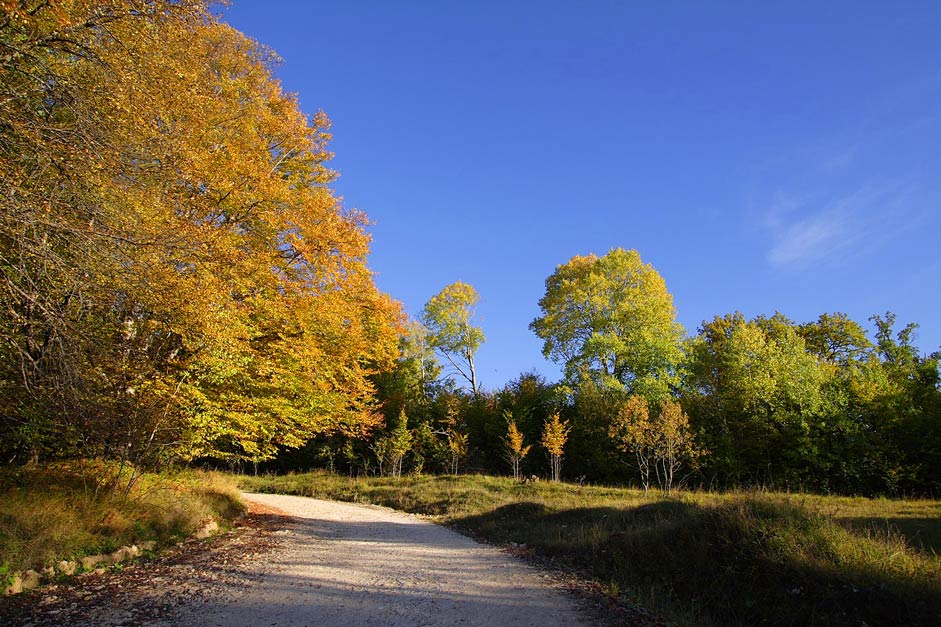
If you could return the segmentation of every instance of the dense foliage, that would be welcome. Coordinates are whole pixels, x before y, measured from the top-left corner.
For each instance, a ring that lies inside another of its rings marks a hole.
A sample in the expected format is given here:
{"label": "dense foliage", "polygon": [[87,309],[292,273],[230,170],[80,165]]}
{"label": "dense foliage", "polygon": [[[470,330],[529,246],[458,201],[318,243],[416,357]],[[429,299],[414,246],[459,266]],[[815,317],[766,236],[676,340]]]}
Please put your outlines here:
{"label": "dense foliage", "polygon": [[172,457],[260,460],[326,431],[362,434],[378,422],[371,376],[394,360],[400,312],[396,303],[377,291],[365,262],[368,246],[364,215],[343,208],[328,186],[335,176],[326,166],[329,121],[322,113],[308,119],[270,74],[274,55],[212,16],[203,0],[65,0],[56,2],[4,2],[0,26],[0,310],[0,453],[5,461],[77,455],[99,455],[148,463]]}
{"label": "dense foliage", "polygon": [[[410,454],[413,471],[450,472],[449,446],[460,433],[467,437],[467,469],[525,477],[557,477],[563,456],[567,478],[657,486],[667,490],[678,485],[729,488],[739,486],[861,494],[937,494],[941,488],[941,392],[939,388],[938,354],[922,355],[914,345],[915,324],[897,330],[893,313],[872,317],[873,336],[843,313],[823,314],[815,321],[799,324],[778,313],[749,320],[737,312],[705,320],[695,336],[684,339],[663,279],[633,251],[615,249],[605,256],[574,257],[546,281],[546,295],[540,302],[543,313],[530,327],[545,341],[545,354],[565,364],[565,379],[555,384],[528,372],[496,391],[465,392],[451,378],[434,378],[441,373],[422,325],[414,325],[395,369],[381,378],[378,389],[390,419],[403,411],[415,436]],[[314,467],[341,445],[355,452],[345,459],[344,468],[356,474],[379,470],[366,446],[321,439],[300,454],[281,459],[281,469]],[[546,447],[544,434],[555,418],[568,424],[564,446]],[[524,441],[535,446],[520,456]]]}

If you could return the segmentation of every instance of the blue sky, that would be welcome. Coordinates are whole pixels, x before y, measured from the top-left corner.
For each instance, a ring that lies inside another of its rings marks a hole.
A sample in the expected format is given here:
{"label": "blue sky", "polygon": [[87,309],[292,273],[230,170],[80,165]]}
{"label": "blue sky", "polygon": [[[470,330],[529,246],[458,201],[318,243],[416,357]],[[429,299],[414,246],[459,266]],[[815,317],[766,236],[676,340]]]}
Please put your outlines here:
{"label": "blue sky", "polygon": [[941,348],[941,4],[935,0],[896,2],[601,2],[497,1],[348,2],[234,0],[222,17],[241,31],[274,49],[284,59],[276,73],[308,114],[323,109],[334,122],[333,165],[342,175],[335,186],[347,206],[364,210],[374,223],[371,262],[379,286],[417,315],[430,296],[457,279],[472,283],[482,295],[477,317],[488,339],[477,356],[482,385],[492,389],[533,368],[555,381],[560,371],[541,357],[541,343],[528,329],[553,268],[577,254],[603,254],[613,247],[634,248],[662,274],[675,300],[679,321],[693,334],[703,320],[739,309],[748,316],[779,311],[800,322],[841,310],[871,330],[869,315],[893,310],[901,323],[919,322],[918,345],[924,353]]}

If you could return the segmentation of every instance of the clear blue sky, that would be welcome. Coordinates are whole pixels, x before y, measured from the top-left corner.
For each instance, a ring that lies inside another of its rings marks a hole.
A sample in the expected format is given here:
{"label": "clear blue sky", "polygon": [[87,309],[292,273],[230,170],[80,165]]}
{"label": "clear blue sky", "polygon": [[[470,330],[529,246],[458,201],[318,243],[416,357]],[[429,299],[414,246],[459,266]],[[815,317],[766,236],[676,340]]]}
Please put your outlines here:
{"label": "clear blue sky", "polygon": [[542,358],[540,341],[528,330],[549,273],[575,254],[605,253],[612,247],[634,248],[664,276],[684,327],[693,334],[703,320],[738,309],[748,316],[779,311],[800,322],[843,310],[870,330],[869,315],[893,310],[901,323],[919,322],[922,353],[941,348],[941,3],[936,0],[893,2],[752,2],[502,1],[345,2],[235,0],[222,16],[233,26],[272,48],[284,59],[277,74],[309,114],[323,108],[333,121],[336,187],[348,206],[364,210],[374,223],[371,262],[379,285],[415,315],[442,286],[459,279],[473,284],[483,297],[477,315],[488,339],[477,356],[481,382],[491,390],[533,368],[555,381],[558,370]]}

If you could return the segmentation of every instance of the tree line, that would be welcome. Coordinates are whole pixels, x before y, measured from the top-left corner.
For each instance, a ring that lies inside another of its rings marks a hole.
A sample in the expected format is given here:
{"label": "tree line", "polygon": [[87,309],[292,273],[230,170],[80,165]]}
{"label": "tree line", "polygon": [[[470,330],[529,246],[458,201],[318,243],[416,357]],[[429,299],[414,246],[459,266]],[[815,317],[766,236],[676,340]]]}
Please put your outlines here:
{"label": "tree line", "polygon": [[[824,313],[811,322],[797,323],[780,313],[748,319],[738,312],[714,316],[689,337],[678,324],[672,298],[661,276],[635,252],[617,248],[602,256],[575,256],[547,278],[540,315],[529,327],[544,342],[543,355],[565,367],[563,380],[550,383],[538,374],[525,373],[494,392],[481,388],[474,374],[474,356],[485,336],[472,322],[478,295],[472,287],[459,281],[432,298],[401,341],[400,356],[393,370],[377,375],[377,387],[385,411],[401,434],[408,429],[412,437],[398,449],[396,472],[453,472],[459,468],[524,477],[534,475],[558,478],[563,462],[568,479],[632,483],[669,489],[677,485],[720,488],[748,486],[854,494],[936,494],[941,488],[941,399],[937,353],[922,355],[914,344],[916,324],[899,327],[892,312],[871,317],[872,333],[843,313]],[[347,442],[344,457],[333,456],[337,440],[321,436],[299,451],[282,456],[276,468],[295,468],[324,464],[354,472],[385,472],[381,452]]]}

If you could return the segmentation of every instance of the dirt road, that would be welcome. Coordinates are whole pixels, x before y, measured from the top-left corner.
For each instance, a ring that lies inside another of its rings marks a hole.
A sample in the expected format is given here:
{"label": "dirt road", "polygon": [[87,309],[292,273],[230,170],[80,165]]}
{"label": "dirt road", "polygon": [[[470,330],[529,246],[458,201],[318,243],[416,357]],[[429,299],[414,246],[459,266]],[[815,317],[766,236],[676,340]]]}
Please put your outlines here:
{"label": "dirt road", "polygon": [[577,609],[575,599],[556,586],[548,576],[493,547],[485,546],[431,522],[387,509],[279,495],[245,495],[255,504],[248,524],[208,543],[189,542],[153,563],[130,566],[122,572],[89,576],[74,584],[56,586],[23,603],[10,625],[105,625],[128,627],[247,627],[276,625],[280,627],[484,625],[542,627],[588,625],[591,619]]}
{"label": "dirt road", "polygon": [[484,625],[513,626],[582,625],[569,597],[550,586],[542,574],[491,547],[486,547],[441,526],[391,510],[281,495],[247,495],[252,500],[291,514],[295,518],[285,531],[285,543],[260,566],[258,580],[248,588],[235,591],[215,603],[202,603],[191,612],[182,611],[179,616],[206,625],[230,627],[256,625],[302,626],[325,625],[341,626]]}

